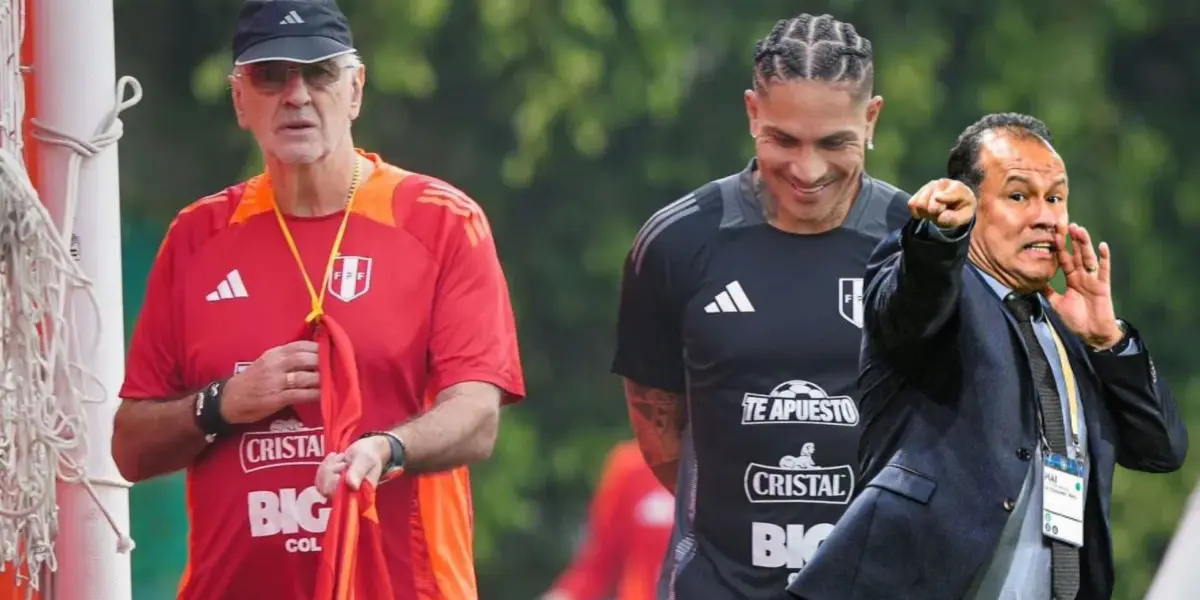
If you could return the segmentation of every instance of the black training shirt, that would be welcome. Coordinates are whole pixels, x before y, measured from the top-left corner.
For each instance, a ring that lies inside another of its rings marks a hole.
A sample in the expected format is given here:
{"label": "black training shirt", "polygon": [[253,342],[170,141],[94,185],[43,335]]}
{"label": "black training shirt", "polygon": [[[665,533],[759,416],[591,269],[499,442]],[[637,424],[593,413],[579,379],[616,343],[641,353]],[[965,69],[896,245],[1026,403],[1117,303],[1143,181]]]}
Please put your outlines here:
{"label": "black training shirt", "polygon": [[908,221],[907,193],[864,174],[861,191],[842,227],[816,235],[788,234],[765,223],[753,186],[754,160],[743,172],[709,183],[657,212],[644,223],[627,257],[621,293],[614,372],[640,384],[686,395],[689,413],[676,492],[676,523],[658,594],[661,600],[728,600],[777,596],[828,535],[849,502],[856,484],[858,417],[856,392],[862,320],[862,279],[870,253],[882,238]]}

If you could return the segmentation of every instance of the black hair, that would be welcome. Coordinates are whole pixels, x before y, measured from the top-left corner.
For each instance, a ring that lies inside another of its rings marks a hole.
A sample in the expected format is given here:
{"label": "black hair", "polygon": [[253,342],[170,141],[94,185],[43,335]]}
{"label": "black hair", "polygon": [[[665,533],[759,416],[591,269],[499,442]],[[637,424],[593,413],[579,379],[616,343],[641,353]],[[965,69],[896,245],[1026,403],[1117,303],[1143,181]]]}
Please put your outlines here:
{"label": "black hair", "polygon": [[790,19],[779,20],[768,35],[756,43],[754,59],[754,89],[762,93],[772,80],[793,80],[798,79],[857,84],[853,94],[859,99],[867,98],[873,90],[874,68],[871,42],[857,32],[852,24],[838,21],[828,14],[814,15],[804,13]]}
{"label": "black hair", "polygon": [[984,134],[991,131],[999,131],[1015,136],[1019,139],[1037,138],[1052,146],[1052,138],[1048,127],[1037,118],[1027,115],[1009,112],[1003,113],[989,114],[967,127],[959,136],[949,155],[947,166],[947,177],[962,182],[976,192],[985,175],[978,162],[980,148]]}

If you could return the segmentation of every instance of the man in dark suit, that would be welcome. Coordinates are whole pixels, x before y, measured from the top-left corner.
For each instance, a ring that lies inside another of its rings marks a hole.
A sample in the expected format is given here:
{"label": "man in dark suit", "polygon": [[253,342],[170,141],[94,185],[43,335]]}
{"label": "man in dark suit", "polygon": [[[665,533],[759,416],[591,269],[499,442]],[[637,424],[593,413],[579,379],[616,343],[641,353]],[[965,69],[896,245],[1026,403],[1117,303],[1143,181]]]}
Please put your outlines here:
{"label": "man in dark suit", "polygon": [[[877,247],[867,272],[860,410],[865,427],[859,450],[865,485],[831,534],[788,590],[806,600],[1110,599],[1114,581],[1108,507],[1115,464],[1143,472],[1171,472],[1182,466],[1189,442],[1171,393],[1156,372],[1145,342],[1133,327],[1115,317],[1110,289],[1110,251],[1104,242],[1095,251],[1087,230],[1068,221],[1068,175],[1044,124],[1026,115],[989,115],[966,130],[949,156],[949,178],[929,183],[908,202],[913,219]],[[1060,268],[1066,277],[1066,291],[1057,293],[1048,283]]]}

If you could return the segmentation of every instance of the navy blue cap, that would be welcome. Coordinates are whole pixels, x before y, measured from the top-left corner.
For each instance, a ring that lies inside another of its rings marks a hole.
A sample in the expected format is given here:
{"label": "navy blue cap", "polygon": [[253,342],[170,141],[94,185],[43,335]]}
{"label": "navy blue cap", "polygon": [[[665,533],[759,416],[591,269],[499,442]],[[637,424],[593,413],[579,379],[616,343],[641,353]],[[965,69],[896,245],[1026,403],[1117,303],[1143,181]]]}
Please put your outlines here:
{"label": "navy blue cap", "polygon": [[355,51],[349,22],[333,0],[247,0],[239,13],[233,43],[233,51],[235,66],[265,61],[279,60],[303,63],[314,63]]}

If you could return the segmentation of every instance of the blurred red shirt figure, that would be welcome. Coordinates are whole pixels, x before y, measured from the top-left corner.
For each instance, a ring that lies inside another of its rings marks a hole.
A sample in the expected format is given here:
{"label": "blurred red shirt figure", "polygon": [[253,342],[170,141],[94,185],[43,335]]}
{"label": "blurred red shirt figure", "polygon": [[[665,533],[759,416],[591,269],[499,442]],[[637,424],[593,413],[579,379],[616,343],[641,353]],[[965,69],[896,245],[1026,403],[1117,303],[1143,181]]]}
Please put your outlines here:
{"label": "blurred red shirt figure", "polygon": [[644,461],[635,441],[623,441],[610,452],[591,505],[587,537],[572,563],[542,600],[654,600],[659,573],[669,540],[673,521],[674,499],[656,478]]}

